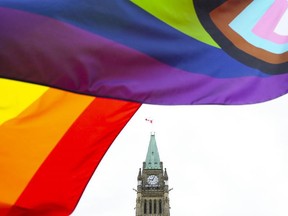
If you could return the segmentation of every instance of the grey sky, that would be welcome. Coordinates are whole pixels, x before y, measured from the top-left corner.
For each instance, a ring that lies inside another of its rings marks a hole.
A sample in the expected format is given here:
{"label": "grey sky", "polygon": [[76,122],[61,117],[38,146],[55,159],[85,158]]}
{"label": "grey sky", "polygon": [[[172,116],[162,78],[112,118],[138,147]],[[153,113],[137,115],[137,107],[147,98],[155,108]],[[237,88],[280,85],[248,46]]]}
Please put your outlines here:
{"label": "grey sky", "polygon": [[161,106],[143,105],[121,133],[113,144],[97,169],[73,215],[78,216],[115,216],[122,216],[135,215],[134,211],[136,195],[132,188],[136,188],[138,171],[145,159],[150,137],[151,126],[144,119],[150,117],[154,119],[153,125],[160,157],[168,171],[169,185],[174,189],[170,192],[171,216],[187,215],[196,216],[288,216],[288,137],[287,133],[288,123],[288,96],[284,96],[275,100],[261,104],[237,106],[217,106],[213,105],[201,106]]}

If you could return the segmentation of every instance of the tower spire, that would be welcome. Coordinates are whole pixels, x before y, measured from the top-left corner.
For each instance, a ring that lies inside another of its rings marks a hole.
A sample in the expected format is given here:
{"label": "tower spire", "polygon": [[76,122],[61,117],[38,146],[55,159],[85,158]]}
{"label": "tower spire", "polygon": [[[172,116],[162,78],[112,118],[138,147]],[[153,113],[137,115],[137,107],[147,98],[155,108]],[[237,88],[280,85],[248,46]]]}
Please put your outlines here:
{"label": "tower spire", "polygon": [[148,149],[145,162],[145,169],[161,169],[161,166],[159,154],[157,146],[155,137],[155,133],[151,133],[149,146]]}

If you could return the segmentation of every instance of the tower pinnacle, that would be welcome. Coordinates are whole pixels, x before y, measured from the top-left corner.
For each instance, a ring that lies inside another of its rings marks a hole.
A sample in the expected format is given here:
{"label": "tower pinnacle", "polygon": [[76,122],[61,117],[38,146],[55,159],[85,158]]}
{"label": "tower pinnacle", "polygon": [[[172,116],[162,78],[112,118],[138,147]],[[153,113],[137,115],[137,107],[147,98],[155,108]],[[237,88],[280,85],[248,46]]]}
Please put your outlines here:
{"label": "tower pinnacle", "polygon": [[155,137],[155,133],[152,133],[150,139],[150,141],[146,157],[145,164],[145,169],[161,169],[161,166],[159,154],[157,146]]}

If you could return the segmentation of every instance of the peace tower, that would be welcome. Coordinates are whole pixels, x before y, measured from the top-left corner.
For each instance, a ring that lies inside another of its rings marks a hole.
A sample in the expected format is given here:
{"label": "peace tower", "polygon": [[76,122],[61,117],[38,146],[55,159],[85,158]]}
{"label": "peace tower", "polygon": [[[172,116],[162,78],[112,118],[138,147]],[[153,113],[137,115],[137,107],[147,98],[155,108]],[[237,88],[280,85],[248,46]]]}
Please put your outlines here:
{"label": "peace tower", "polygon": [[170,216],[169,192],[168,181],[168,177],[166,167],[163,171],[163,164],[160,160],[158,149],[156,143],[155,134],[151,134],[150,141],[147,153],[145,162],[143,162],[143,169],[139,169],[137,190],[136,207],[136,216]]}

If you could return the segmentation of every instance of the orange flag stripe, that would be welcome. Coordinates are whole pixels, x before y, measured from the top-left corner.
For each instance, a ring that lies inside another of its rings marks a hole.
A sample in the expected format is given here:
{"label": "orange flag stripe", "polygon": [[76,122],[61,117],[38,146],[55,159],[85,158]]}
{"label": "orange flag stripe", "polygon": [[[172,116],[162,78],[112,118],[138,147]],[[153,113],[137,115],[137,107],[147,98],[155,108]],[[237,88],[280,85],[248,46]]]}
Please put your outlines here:
{"label": "orange flag stripe", "polygon": [[[50,89],[46,92],[17,117],[6,122],[0,126],[0,171],[1,175],[0,188],[0,208],[4,211],[5,207],[14,204],[40,166],[54,148],[63,135],[71,125],[89,104],[93,101],[94,97],[79,95],[54,89]],[[46,129],[50,130],[49,134]]]}

